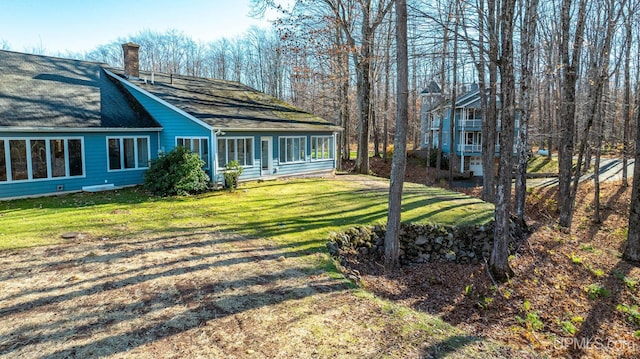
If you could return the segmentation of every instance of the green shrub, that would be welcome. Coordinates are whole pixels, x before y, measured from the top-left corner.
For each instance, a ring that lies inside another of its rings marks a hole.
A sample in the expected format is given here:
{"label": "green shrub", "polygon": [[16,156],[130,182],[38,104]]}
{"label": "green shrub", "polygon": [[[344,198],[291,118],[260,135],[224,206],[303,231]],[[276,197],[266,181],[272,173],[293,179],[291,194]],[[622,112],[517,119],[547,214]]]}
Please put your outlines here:
{"label": "green shrub", "polygon": [[150,167],[145,174],[145,182],[144,187],[156,195],[165,196],[194,194],[204,192],[210,188],[210,178],[203,169],[204,163],[198,155],[181,146],[178,146],[168,153],[160,155],[158,159],[152,161]]}
{"label": "green shrub", "polygon": [[[437,149],[431,149],[429,159],[429,166],[435,168],[437,164],[437,158],[439,150]],[[447,155],[448,154],[443,153],[442,156],[440,165],[440,169],[445,170],[449,168],[449,159]]]}
{"label": "green shrub", "polygon": [[223,173],[224,175],[224,187],[232,190],[236,189],[238,185],[238,180],[243,171],[243,169],[237,161],[233,160],[233,161],[228,162],[226,167]]}

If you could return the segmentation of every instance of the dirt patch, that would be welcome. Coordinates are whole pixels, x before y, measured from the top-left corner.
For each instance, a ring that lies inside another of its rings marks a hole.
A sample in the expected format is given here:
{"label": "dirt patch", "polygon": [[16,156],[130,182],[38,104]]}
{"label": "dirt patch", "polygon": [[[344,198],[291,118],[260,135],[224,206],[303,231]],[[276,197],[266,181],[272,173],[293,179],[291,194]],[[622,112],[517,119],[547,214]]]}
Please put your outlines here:
{"label": "dirt patch", "polygon": [[398,309],[391,304],[372,298],[324,270],[327,255],[287,245],[279,245],[263,239],[244,237],[212,230],[144,238],[97,240],[0,253],[0,357],[68,358],[73,357],[198,358],[390,357],[394,358],[427,357],[441,353],[452,353],[456,356],[474,356],[513,357],[512,352],[450,327],[436,318],[426,319],[411,311]]}
{"label": "dirt patch", "polygon": [[[425,184],[426,180],[427,172],[424,165],[424,160],[413,157],[408,157],[407,160],[405,172],[405,181],[420,184]],[[392,162],[391,158],[385,161],[383,158],[377,157],[370,157],[370,170],[373,175],[384,178],[389,178],[391,170]],[[352,171],[355,166],[355,160],[352,160],[343,162],[343,166],[346,171]],[[440,170],[438,178],[448,178],[449,173],[448,170]],[[433,184],[435,181],[436,174],[434,168],[430,168],[429,175]],[[443,186],[447,183],[443,181]]]}

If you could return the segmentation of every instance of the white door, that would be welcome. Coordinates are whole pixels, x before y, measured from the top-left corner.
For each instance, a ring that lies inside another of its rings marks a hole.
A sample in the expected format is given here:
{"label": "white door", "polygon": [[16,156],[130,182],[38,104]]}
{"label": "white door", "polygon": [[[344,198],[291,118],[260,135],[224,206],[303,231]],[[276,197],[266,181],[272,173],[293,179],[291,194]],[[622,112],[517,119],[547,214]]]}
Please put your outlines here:
{"label": "white door", "polygon": [[472,171],[474,176],[481,176],[483,175],[482,166],[482,159],[481,157],[477,157],[473,156],[475,157],[470,157],[469,168],[470,171]]}
{"label": "white door", "polygon": [[271,175],[273,172],[272,168],[273,164],[273,156],[272,137],[261,137],[261,175],[266,176]]}

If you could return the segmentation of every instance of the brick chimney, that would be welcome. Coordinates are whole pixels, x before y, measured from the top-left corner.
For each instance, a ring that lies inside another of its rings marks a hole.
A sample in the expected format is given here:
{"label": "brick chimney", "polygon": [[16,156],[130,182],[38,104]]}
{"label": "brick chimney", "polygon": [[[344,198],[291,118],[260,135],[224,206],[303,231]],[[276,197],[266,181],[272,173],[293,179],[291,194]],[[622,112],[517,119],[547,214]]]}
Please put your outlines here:
{"label": "brick chimney", "polygon": [[125,76],[130,77],[139,78],[139,51],[140,45],[136,44],[132,42],[127,42],[129,43],[122,44],[124,55],[124,70]]}

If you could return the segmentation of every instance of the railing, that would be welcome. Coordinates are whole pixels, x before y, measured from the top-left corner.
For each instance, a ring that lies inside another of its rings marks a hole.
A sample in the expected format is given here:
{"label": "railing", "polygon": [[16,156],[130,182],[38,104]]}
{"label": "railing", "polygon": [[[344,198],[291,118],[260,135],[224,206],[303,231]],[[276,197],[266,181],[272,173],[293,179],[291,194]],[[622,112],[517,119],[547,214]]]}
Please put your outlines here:
{"label": "railing", "polygon": [[469,120],[459,121],[458,124],[458,128],[481,128],[482,126],[482,120],[480,119],[472,119],[474,120]]}
{"label": "railing", "polygon": [[[482,145],[480,144],[458,144],[457,149],[458,152],[463,153],[481,153],[482,151]],[[497,155],[500,151],[500,145],[495,145],[495,152]],[[513,153],[517,153],[517,145],[513,145]]]}
{"label": "railing", "polygon": [[[482,128],[482,124],[483,120],[481,119],[476,119],[472,120],[457,121],[456,125],[458,129],[465,128],[465,129],[472,128]],[[438,129],[440,124],[440,119],[434,119],[431,123],[431,129]],[[496,129],[501,132],[502,129],[502,121],[499,119],[496,124]],[[520,121],[516,119],[515,124],[515,129],[520,129]]]}
{"label": "railing", "polygon": [[472,153],[478,153],[482,151],[482,147],[481,144],[472,144],[468,145],[463,144],[459,144],[458,146],[458,150],[459,152]]}

